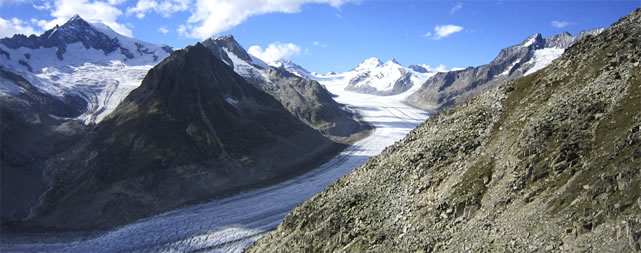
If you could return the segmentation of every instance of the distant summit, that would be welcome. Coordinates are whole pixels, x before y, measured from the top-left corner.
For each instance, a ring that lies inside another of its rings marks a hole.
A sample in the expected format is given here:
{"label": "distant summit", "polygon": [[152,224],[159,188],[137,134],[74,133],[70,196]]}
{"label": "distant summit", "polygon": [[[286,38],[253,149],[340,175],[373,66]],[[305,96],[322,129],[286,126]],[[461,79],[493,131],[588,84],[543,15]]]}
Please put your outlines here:
{"label": "distant summit", "polygon": [[439,73],[425,82],[422,87],[408,98],[408,102],[414,106],[430,112],[435,112],[449,106],[462,103],[488,89],[495,87],[503,82],[531,74],[547,66],[555,59],[561,56],[566,49],[572,45],[590,35],[596,35],[604,31],[603,27],[596,29],[582,32],[575,37],[567,32],[545,38],[539,33],[533,34],[519,44],[502,49],[494,60],[488,64],[476,67],[470,67],[462,70]]}
{"label": "distant summit", "polygon": [[[5,38],[0,40],[1,43],[12,49],[16,49],[20,47],[26,47],[32,49],[36,49],[41,47],[46,48],[57,47],[56,54],[59,59],[63,60],[67,45],[72,43],[81,42],[83,46],[87,49],[91,48],[103,50],[106,55],[120,48],[118,39],[109,37],[96,29],[78,15],[74,15],[71,19],[61,26],[57,26],[45,32],[39,36],[32,35],[28,37],[21,34],[15,35],[11,38]],[[132,59],[133,55],[125,49],[123,53]]]}
{"label": "distant summit", "polygon": [[344,77],[350,79],[345,89],[351,91],[360,93],[385,96],[392,95],[396,95],[407,91],[416,85],[420,85],[429,77],[434,74],[424,68],[419,71],[402,66],[394,57],[384,63],[379,59],[374,56],[363,61],[357,66],[350,71],[342,74]]}

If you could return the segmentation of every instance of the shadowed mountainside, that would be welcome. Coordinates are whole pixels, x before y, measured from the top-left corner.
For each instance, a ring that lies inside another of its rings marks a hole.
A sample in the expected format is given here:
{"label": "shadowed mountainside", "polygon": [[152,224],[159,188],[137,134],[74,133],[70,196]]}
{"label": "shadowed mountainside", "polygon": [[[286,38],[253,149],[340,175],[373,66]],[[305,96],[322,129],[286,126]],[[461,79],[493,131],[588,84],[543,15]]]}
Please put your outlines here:
{"label": "shadowed mountainside", "polygon": [[223,195],[229,192],[281,180],[312,168],[342,147],[326,138],[294,117],[275,99],[248,83],[199,43],[176,52],[149,71],[139,88],[132,91],[114,111],[91,131],[86,139],[78,143],[67,152],[49,160],[48,168],[53,176],[51,188],[45,195],[34,216],[23,227],[68,230],[101,229],[124,224],[183,205]]}

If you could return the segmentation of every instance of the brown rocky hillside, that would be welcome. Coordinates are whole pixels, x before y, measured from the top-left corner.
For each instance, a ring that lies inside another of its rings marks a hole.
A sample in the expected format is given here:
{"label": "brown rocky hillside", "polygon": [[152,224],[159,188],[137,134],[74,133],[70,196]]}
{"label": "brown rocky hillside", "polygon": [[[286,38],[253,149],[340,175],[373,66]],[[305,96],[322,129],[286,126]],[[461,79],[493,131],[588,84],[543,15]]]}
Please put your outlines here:
{"label": "brown rocky hillside", "polygon": [[557,251],[580,252],[639,252],[641,231],[641,68],[641,9],[637,9],[598,36],[589,36],[566,50],[565,54],[541,71],[517,80],[503,84],[462,105],[442,111],[426,121],[402,140],[391,146],[292,211],[276,229],[249,248],[248,252],[318,252],[333,251],[365,252],[544,252]]}

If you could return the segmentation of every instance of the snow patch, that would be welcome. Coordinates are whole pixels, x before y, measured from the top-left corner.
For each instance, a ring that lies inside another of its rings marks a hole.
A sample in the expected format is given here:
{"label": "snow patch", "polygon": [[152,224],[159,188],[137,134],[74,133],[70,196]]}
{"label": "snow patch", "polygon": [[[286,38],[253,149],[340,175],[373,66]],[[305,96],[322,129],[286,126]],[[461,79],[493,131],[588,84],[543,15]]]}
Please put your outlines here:
{"label": "snow patch", "polygon": [[527,71],[524,75],[524,77],[539,70],[547,66],[564,53],[565,49],[559,48],[547,48],[534,51],[534,57],[527,63],[534,63],[534,66]]}

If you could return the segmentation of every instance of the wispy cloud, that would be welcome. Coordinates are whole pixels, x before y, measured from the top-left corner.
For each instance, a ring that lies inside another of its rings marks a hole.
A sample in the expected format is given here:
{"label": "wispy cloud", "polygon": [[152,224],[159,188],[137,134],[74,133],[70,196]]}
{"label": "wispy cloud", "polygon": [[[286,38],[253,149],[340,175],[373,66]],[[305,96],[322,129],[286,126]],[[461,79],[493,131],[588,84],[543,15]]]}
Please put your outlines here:
{"label": "wispy cloud", "polygon": [[156,30],[159,32],[163,34],[168,34],[169,30],[164,26],[160,27]]}
{"label": "wispy cloud", "polygon": [[554,27],[560,29],[572,24],[572,22],[564,21],[560,21],[554,20],[556,21],[551,21],[550,25],[551,24]]}
{"label": "wispy cloud", "polygon": [[15,34],[22,34],[27,35],[35,34],[36,30],[30,25],[26,22],[22,20],[15,18],[9,19],[11,20],[6,20],[0,17],[0,38],[9,37]]}
{"label": "wispy cloud", "polygon": [[457,3],[450,11],[450,15],[452,15],[456,12],[462,9],[463,7],[463,3],[459,3],[461,2]]}
{"label": "wispy cloud", "polygon": [[314,41],[313,44],[315,46],[323,48],[325,48],[329,45],[320,42],[318,41]]}
{"label": "wispy cloud", "polygon": [[288,59],[293,56],[300,55],[301,51],[301,47],[295,44],[291,43],[286,43],[274,42],[276,43],[271,43],[268,47],[264,49],[260,46],[256,45],[248,48],[248,53],[266,62],[274,62],[281,59]]}
{"label": "wispy cloud", "polygon": [[152,11],[164,17],[169,17],[173,14],[179,12],[187,11],[192,3],[192,0],[165,0],[161,1],[151,0],[139,0],[134,7],[127,8],[126,14],[129,15],[134,14],[140,19],[144,18],[147,13]]}
{"label": "wispy cloud", "polygon": [[424,34],[425,37],[430,37],[431,39],[438,40],[448,37],[453,34],[458,32],[463,31],[464,28],[460,26],[449,24],[448,25],[444,25],[440,26],[439,25],[435,26],[434,31],[434,33],[430,32],[426,32],[428,33]]}
{"label": "wispy cloud", "polygon": [[190,37],[202,39],[208,38],[213,35],[232,28],[240,24],[251,16],[269,13],[296,13],[301,11],[301,6],[308,3],[325,4],[338,8],[344,4],[351,2],[357,3],[361,0],[298,0],[276,1],[254,0],[196,0],[196,4],[190,8],[191,14],[187,21],[186,28],[188,29],[187,34]]}

